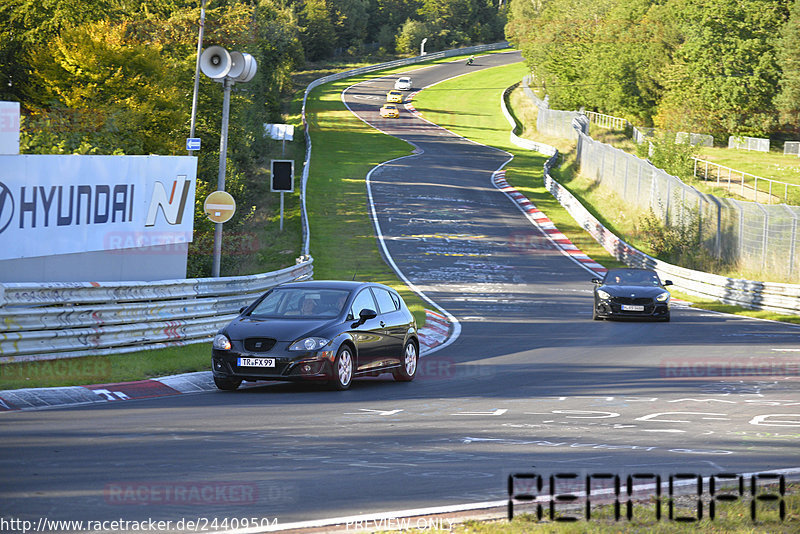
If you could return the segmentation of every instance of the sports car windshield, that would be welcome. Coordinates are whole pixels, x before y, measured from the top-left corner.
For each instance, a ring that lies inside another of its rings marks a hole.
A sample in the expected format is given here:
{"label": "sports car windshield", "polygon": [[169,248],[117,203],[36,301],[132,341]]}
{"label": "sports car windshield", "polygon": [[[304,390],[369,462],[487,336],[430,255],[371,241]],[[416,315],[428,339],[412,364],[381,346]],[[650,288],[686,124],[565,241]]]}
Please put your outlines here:
{"label": "sports car windshield", "polygon": [[350,292],[346,290],[314,288],[276,288],[271,292],[249,313],[253,316],[272,318],[297,318],[301,319],[322,318],[333,318],[339,315],[343,310]]}
{"label": "sports car windshield", "polygon": [[636,269],[614,269],[608,271],[604,279],[604,285],[645,286],[650,286],[654,287],[661,286],[660,280],[657,274],[652,271]]}

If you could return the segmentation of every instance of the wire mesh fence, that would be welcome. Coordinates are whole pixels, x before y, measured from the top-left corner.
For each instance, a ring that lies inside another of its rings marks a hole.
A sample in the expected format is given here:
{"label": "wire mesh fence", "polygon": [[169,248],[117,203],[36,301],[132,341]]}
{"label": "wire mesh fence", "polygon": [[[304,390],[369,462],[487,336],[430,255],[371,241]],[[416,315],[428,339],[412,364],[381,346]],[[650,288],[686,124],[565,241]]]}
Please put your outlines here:
{"label": "wire mesh fence", "polygon": [[702,192],[640,158],[591,138],[583,127],[583,122],[588,123],[588,119],[579,113],[550,110],[547,102],[540,99],[529,88],[526,92],[539,110],[538,129],[546,135],[577,140],[577,162],[582,174],[622,198],[626,205],[643,212],[651,212],[667,226],[679,228],[696,225],[699,243],[713,256],[746,271],[763,273],[764,277],[793,281],[800,279],[800,236],[798,230],[800,207],[781,204],[765,204],[718,197]]}
{"label": "wire mesh fence", "polygon": [[758,138],[739,136],[729,136],[728,145],[729,148],[764,152],[769,152],[770,148],[770,140],[766,138]]}

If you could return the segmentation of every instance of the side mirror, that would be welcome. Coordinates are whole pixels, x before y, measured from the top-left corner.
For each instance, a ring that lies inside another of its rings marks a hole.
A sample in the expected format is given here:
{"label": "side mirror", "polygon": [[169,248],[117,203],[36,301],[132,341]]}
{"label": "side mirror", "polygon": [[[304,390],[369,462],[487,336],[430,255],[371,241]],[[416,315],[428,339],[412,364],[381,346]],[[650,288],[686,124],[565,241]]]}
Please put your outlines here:
{"label": "side mirror", "polygon": [[359,314],[360,321],[363,323],[367,321],[376,317],[377,317],[377,312],[371,309],[362,309]]}
{"label": "side mirror", "polygon": [[592,277],[591,282],[595,284],[600,284],[602,283],[601,279],[597,278],[593,278]]}
{"label": "side mirror", "polygon": [[664,287],[673,285],[673,282],[670,280],[665,280],[663,284]]}
{"label": "side mirror", "polygon": [[239,314],[242,314],[247,308],[247,306],[244,306],[239,309]]}

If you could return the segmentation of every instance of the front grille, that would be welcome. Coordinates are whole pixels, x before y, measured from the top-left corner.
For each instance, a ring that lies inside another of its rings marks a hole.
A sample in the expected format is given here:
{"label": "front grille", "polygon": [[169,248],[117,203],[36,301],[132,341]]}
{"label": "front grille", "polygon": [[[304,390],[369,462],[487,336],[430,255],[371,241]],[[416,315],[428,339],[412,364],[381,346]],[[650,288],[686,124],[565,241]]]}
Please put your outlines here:
{"label": "front grille", "polygon": [[618,304],[635,305],[649,305],[653,302],[651,298],[642,298],[620,297],[613,297],[611,301]]}
{"label": "front grille", "polygon": [[276,341],[275,339],[262,337],[254,337],[252,338],[246,338],[244,341],[244,347],[247,351],[252,352],[267,352],[275,345]]}

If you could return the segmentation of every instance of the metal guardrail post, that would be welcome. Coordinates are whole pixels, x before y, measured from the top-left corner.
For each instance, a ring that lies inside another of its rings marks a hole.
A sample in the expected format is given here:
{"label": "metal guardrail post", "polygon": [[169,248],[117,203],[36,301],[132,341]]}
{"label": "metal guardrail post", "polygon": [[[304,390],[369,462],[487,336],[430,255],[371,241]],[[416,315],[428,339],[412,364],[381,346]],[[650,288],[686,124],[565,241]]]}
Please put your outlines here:
{"label": "metal guardrail post", "polygon": [[789,279],[792,278],[794,269],[795,257],[797,250],[796,246],[797,236],[797,214],[792,210],[787,207],[785,208],[791,212],[792,218],[791,234],[790,249],[788,260],[789,265],[788,272]]}

